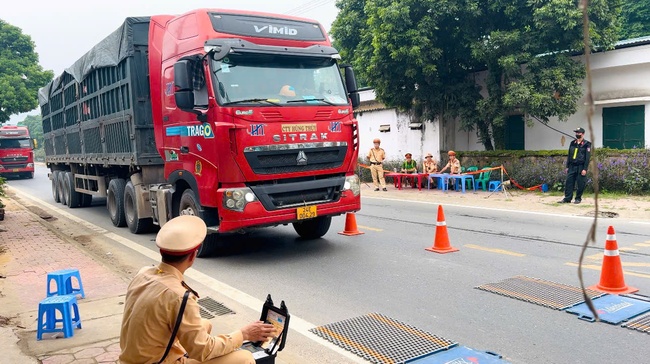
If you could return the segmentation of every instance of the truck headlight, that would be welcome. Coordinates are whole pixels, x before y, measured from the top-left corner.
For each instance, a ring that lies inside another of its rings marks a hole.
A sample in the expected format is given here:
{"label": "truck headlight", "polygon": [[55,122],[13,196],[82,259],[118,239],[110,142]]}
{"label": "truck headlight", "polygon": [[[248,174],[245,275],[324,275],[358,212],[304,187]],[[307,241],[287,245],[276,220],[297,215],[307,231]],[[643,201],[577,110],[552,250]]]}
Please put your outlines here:
{"label": "truck headlight", "polygon": [[348,190],[352,191],[354,196],[358,196],[360,193],[360,181],[359,177],[355,174],[354,175],[348,176],[346,177],[343,190]]}
{"label": "truck headlight", "polygon": [[34,164],[32,163],[28,163],[27,166],[27,168],[33,168],[34,166]]}
{"label": "truck headlight", "polygon": [[223,197],[223,206],[229,210],[238,211],[243,211],[245,207],[248,203],[256,201],[257,199],[255,195],[250,188],[239,188],[235,189],[228,189],[224,192]]}

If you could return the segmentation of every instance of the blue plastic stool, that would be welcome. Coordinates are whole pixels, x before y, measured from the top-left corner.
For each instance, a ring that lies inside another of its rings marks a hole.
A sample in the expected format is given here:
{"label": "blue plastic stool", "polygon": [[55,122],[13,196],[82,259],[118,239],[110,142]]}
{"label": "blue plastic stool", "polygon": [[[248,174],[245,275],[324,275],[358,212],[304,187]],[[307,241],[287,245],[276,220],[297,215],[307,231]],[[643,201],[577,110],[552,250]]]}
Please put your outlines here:
{"label": "blue plastic stool", "polygon": [[[80,294],[81,298],[85,298],[85,294],[82,283],[81,277],[78,269],[66,269],[52,272],[47,274],[47,292],[46,297],[57,295],[73,295]],[[56,291],[51,291],[50,285],[51,281],[56,281]],[[76,278],[78,284],[78,288],[73,288],[72,283],[72,278]]]}
{"label": "blue plastic stool", "polygon": [[491,192],[497,191],[501,191],[502,186],[500,181],[490,181],[488,185],[488,191]]}
{"label": "blue plastic stool", "polygon": [[[41,340],[44,333],[55,333],[62,332],[65,338],[74,336],[74,328],[81,328],[81,322],[76,297],[72,295],[49,296],[39,303],[38,316],[37,340]],[[61,312],[61,319],[57,318],[57,311]],[[57,328],[57,323],[62,323],[61,327]]]}

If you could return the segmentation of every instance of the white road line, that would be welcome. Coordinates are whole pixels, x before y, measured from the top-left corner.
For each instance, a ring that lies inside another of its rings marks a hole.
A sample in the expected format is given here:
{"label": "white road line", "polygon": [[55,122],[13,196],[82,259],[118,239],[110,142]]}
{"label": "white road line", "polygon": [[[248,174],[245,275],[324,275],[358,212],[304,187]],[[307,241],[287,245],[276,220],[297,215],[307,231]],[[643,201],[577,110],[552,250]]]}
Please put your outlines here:
{"label": "white road line", "polygon": [[[522,214],[526,214],[546,216],[566,218],[571,218],[593,220],[594,217],[570,215],[559,213],[550,213],[533,211],[519,210],[504,209],[488,207],[453,204],[429,201],[408,200],[379,197],[372,197],[364,196],[361,198],[368,199],[385,200],[389,201],[402,202],[408,201],[410,203],[418,203],[428,205],[439,205],[471,209],[495,211]],[[625,221],[627,222],[637,224],[650,224],[650,222],[640,221]],[[608,221],[610,220],[600,217],[599,221]]]}
{"label": "white road line", "polygon": [[[157,253],[131,240],[97,226],[67,212],[55,206],[50,205],[39,199],[24,192],[13,189],[19,197],[23,197],[42,207],[50,209],[56,209],[58,213],[71,220],[100,233],[106,237],[155,261],[159,261],[161,256]],[[264,302],[256,298],[225,283],[211,277],[191,267],[184,275],[190,278],[249,308],[257,311],[262,307]],[[292,314],[291,317],[291,329],[314,341],[318,344],[327,348],[339,354],[356,363],[367,363],[366,361],[340,347],[326,341],[309,331],[309,330],[317,326]]]}

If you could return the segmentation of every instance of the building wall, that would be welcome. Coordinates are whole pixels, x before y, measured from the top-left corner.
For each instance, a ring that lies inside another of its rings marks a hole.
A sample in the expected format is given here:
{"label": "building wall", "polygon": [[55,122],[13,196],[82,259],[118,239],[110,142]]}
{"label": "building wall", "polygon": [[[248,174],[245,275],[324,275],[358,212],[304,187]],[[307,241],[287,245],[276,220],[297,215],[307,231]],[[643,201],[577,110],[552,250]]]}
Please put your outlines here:
{"label": "building wall", "polygon": [[[645,105],[645,118],[644,139],[646,148],[650,148],[650,44],[591,54],[592,86],[595,104],[594,113],[592,118],[593,136],[588,129],[587,117],[586,96],[579,100],[577,112],[563,123],[552,117],[547,126],[535,120],[528,120],[525,130],[525,150],[566,149],[572,138],[574,128],[582,127],[587,130],[586,137],[597,147],[603,146],[603,124],[602,111],[604,107],[611,107]],[[483,144],[479,142],[476,131],[460,131],[454,122],[446,122],[442,129],[438,122],[424,122],[422,130],[412,130],[408,127],[410,117],[393,109],[382,109],[362,113],[358,115],[361,131],[361,150],[372,147],[372,139],[378,137],[382,139],[382,145],[391,159],[402,159],[405,152],[411,152],[416,160],[420,161],[427,152],[431,152],[436,159],[440,160],[440,149],[471,150],[484,150]],[[374,92],[371,90],[362,92],[361,101],[374,100]],[[485,72],[475,74],[476,83],[482,86],[485,84]],[[377,130],[381,124],[390,124],[391,132],[381,133]],[[569,135],[564,135],[550,128],[556,129]],[[586,91],[586,80],[582,86]]]}

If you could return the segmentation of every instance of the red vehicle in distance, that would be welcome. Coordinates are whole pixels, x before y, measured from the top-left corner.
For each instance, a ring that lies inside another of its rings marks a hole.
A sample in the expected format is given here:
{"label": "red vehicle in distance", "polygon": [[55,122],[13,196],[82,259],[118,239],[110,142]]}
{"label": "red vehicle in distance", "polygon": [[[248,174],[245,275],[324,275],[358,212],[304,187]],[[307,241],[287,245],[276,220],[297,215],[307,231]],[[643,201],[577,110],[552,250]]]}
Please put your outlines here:
{"label": "red vehicle in distance", "polygon": [[14,126],[0,126],[0,176],[6,177],[11,176],[30,178],[34,178],[34,155],[33,157],[34,141],[30,137],[29,131],[26,127]]}

